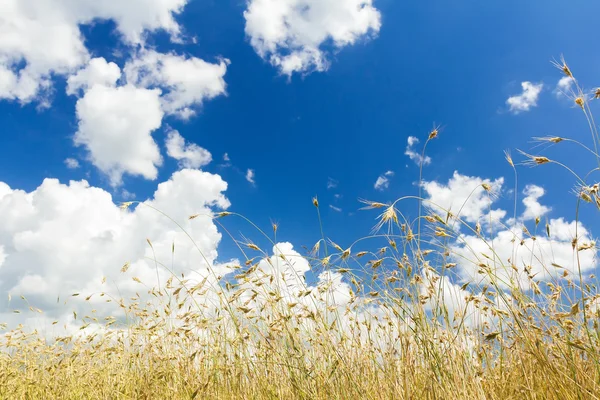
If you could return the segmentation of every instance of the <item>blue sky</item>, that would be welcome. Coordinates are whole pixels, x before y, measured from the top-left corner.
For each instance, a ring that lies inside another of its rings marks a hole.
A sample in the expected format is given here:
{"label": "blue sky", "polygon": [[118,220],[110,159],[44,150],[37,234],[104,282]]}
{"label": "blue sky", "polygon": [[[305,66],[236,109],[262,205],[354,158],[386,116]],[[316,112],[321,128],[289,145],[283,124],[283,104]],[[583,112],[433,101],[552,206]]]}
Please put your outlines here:
{"label": "blue sky", "polygon": [[[90,58],[102,58],[121,67],[147,51],[201,59],[214,65],[224,58],[230,61],[224,76],[226,91],[192,105],[197,114],[186,120],[166,114],[151,134],[165,160],[154,180],[125,173],[117,186],[90,160],[87,146],[75,146],[73,140],[80,123],[75,107],[83,97],[66,95],[67,80],[86,67],[88,61],[43,75],[50,83],[49,96],[35,95],[26,99],[0,95],[0,180],[14,190],[35,191],[45,178],[56,178],[64,184],[85,179],[89,184],[112,194],[114,202],[124,201],[123,189],[141,200],[152,198],[158,183],[167,181],[178,168],[178,162],[166,155],[165,139],[169,130],[177,130],[185,140],[211,152],[213,161],[201,169],[221,177],[228,185],[225,195],[231,203],[230,211],[239,212],[268,230],[270,218],[281,223],[280,239],[311,247],[320,235],[311,197],[319,196],[326,234],[344,245],[368,233],[374,222],[374,212],[358,212],[360,197],[385,202],[417,191],[418,167],[404,154],[409,136],[425,140],[435,123],[442,127],[439,138],[429,144],[428,154],[433,162],[424,168],[424,180],[446,183],[455,171],[468,176],[506,180],[497,205],[511,211],[512,170],[504,160],[504,149],[531,149],[533,136],[566,136],[591,143],[585,119],[569,100],[554,94],[561,73],[549,63],[564,54],[581,82],[591,87],[599,82],[600,58],[594,44],[600,5],[594,2],[514,1],[492,2],[402,1],[380,0],[363,2],[379,13],[381,26],[353,36],[352,43],[337,45],[328,37],[318,47],[329,65],[316,72],[314,66],[288,75],[253,46],[244,13],[251,2],[233,1],[173,0],[184,8],[166,10],[181,31],[183,41],[161,28],[144,30],[144,40],[125,40],[115,19],[98,19],[78,25]],[[530,182],[545,189],[544,203],[553,209],[545,217],[574,219],[573,179],[563,170],[551,165],[548,169],[519,167],[519,192]],[[520,113],[511,112],[506,100],[522,93],[521,82],[544,85],[533,106]],[[594,163],[573,146],[548,149],[548,154],[556,156],[578,170],[587,171]],[[0,62],[16,73],[33,61],[0,41]],[[395,172],[386,191],[375,190],[374,183],[386,170]],[[240,232],[252,237],[245,224],[232,218],[226,225],[238,239]],[[218,249],[222,259],[234,254],[227,239]],[[18,13],[36,14],[27,8],[49,3],[29,0]],[[78,160],[80,167],[72,170],[64,164],[67,157]],[[255,185],[246,180],[247,169],[255,171]],[[0,16],[0,31],[12,29]],[[228,153],[231,166],[224,166],[223,154]],[[338,183],[336,188],[327,188],[330,177]],[[417,208],[402,209],[414,217]],[[284,55],[292,50],[283,48],[279,52]]]}

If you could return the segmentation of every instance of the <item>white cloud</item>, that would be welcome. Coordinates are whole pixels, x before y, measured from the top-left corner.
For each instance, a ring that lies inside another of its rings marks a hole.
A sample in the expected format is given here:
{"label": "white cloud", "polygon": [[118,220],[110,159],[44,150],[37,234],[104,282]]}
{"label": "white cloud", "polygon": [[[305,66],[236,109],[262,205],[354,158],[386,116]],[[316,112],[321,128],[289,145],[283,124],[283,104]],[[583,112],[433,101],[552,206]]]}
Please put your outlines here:
{"label": "white cloud", "polygon": [[121,196],[123,200],[131,200],[135,199],[136,195],[137,194],[127,191],[129,190],[123,189],[121,191]]}
{"label": "white cloud", "polygon": [[546,214],[551,210],[550,208],[541,204],[538,200],[545,194],[545,190],[541,187],[534,185],[527,185],[523,192],[526,197],[523,200],[523,204],[525,205],[525,209],[523,213],[522,218],[524,221],[536,219],[538,217],[542,217]]}
{"label": "white cloud", "polygon": [[93,0],[3,0],[0,16],[0,99],[18,100],[22,102],[43,101],[52,86],[51,75],[69,75],[87,63],[90,57],[80,30],[80,25],[88,25],[100,20],[113,20],[123,42],[133,45],[143,43],[145,33],[160,30],[167,31],[173,40],[179,40],[180,28],[173,16],[183,10],[187,0],[132,0],[125,2],[114,0],[99,1]]}
{"label": "white cloud", "polygon": [[[431,203],[425,202],[428,207],[445,216],[445,212],[441,208],[450,209],[454,215],[459,215],[463,221],[472,224],[476,222],[488,223],[489,229],[477,236],[472,230],[465,230],[465,234],[459,234],[459,227],[455,226],[458,236],[450,246],[451,256],[458,265],[459,275],[462,281],[486,282],[490,280],[490,275],[482,272],[481,265],[488,265],[501,286],[506,287],[516,283],[528,289],[530,284],[525,269],[530,269],[530,273],[537,280],[557,279],[565,270],[574,274],[580,266],[583,272],[592,270],[597,267],[596,250],[592,249],[579,252],[577,261],[577,251],[572,248],[572,240],[577,236],[579,244],[588,243],[592,240],[588,231],[581,223],[569,222],[562,218],[548,220],[550,234],[548,238],[544,229],[534,238],[522,231],[523,224],[547,214],[551,209],[538,201],[544,194],[543,188],[533,185],[526,186],[523,200],[524,210],[518,222],[511,218],[504,222],[507,212],[501,209],[492,209],[493,205],[502,189],[503,178],[494,180],[465,176],[456,172],[446,185],[436,182],[425,182],[424,187],[426,197]],[[489,185],[492,195],[488,195],[482,184]],[[561,267],[553,267],[553,263]],[[489,224],[490,215],[492,220]]]}
{"label": "white cloud", "polygon": [[[195,112],[191,107],[198,106],[205,100],[224,93],[225,85],[223,78],[227,63],[223,60],[220,65],[206,63],[196,58],[188,59],[171,54],[161,54],[148,51],[126,65],[126,84],[116,86],[121,74],[118,66],[101,58],[92,59],[87,66],[69,79],[67,91],[71,94],[84,94],[77,102],[78,131],[74,137],[74,144],[85,146],[90,155],[90,161],[104,173],[108,175],[113,186],[120,186],[124,173],[154,180],[157,176],[157,167],[163,164],[158,146],[152,136],[153,132],[162,126],[163,117],[167,114],[175,114],[181,117],[191,117]],[[210,162],[211,156],[207,151],[193,144],[186,146],[184,142],[179,143],[177,135],[171,135],[167,143],[169,155],[181,161],[183,167],[198,168]]]}
{"label": "white cloud", "polygon": [[161,98],[162,105],[166,114],[179,116],[185,120],[196,114],[195,107],[201,106],[204,101],[225,94],[226,84],[224,79],[229,61],[224,59],[217,64],[212,64],[198,58],[192,57],[188,58],[172,54],[164,54],[153,51],[142,51],[139,55],[127,64],[124,69],[128,82],[144,88],[160,88],[165,92]]}
{"label": "white cloud", "polygon": [[[133,210],[124,211],[114,204],[110,194],[102,189],[90,186],[86,181],[74,181],[64,184],[54,179],[47,179],[36,189],[31,192],[10,189],[0,182],[0,190],[6,193],[0,197],[0,247],[4,256],[0,291],[12,293],[14,297],[24,294],[32,304],[50,314],[70,313],[71,309],[55,303],[57,296],[65,297],[77,292],[89,294],[104,291],[116,297],[131,295],[145,287],[132,281],[132,276],[136,276],[149,286],[157,285],[156,268],[153,253],[145,239],[150,239],[158,261],[171,267],[173,242],[175,247],[173,268],[179,273],[194,276],[193,271],[206,275],[208,266],[214,264],[221,235],[211,218],[201,216],[191,221],[187,218],[194,214],[210,214],[212,206],[223,210],[231,205],[223,195],[228,186],[219,176],[196,170],[177,171],[168,181],[159,184],[152,198]],[[193,239],[195,244],[170,220],[145,205],[149,205],[165,213],[181,224]],[[112,306],[100,298],[93,298],[99,311]],[[159,265],[159,275],[162,285],[171,274]],[[132,264],[127,274],[120,274],[120,267],[128,261]],[[6,295],[0,298],[0,309],[5,309]],[[107,277],[107,283],[101,286],[102,276]]]}
{"label": "white cloud", "polygon": [[513,96],[509,98],[506,102],[509,107],[509,110],[515,114],[528,111],[533,107],[537,106],[538,98],[543,88],[543,84],[534,84],[530,82],[526,81],[521,83],[523,91],[520,95]]}
{"label": "white cloud", "polygon": [[77,169],[81,166],[80,165],[79,161],[73,158],[68,158],[64,160],[65,165],[70,169]]}
{"label": "white cloud", "polygon": [[250,0],[244,15],[246,22],[246,32],[255,51],[262,57],[278,68],[282,74],[291,75],[295,72],[325,71],[328,67],[328,52],[323,48],[331,43],[336,50],[355,43],[361,39],[378,33],[381,26],[381,14],[374,6],[372,0]]}
{"label": "white cloud", "polygon": [[86,91],[93,86],[97,84],[105,86],[114,87],[121,76],[121,69],[113,62],[108,63],[104,58],[93,58],[86,67],[80,70],[74,75],[70,76],[67,81],[67,94],[72,95],[76,95],[81,91],[85,92]]}
{"label": "white cloud", "polygon": [[[597,266],[597,251],[594,249],[578,252],[572,248],[572,242],[577,231],[579,243],[589,243],[591,239],[587,230],[581,223],[567,222],[563,218],[551,219],[548,223],[551,234],[549,238],[542,233],[534,239],[523,233],[520,225],[515,225],[499,230],[493,237],[484,239],[473,235],[464,235],[452,248],[453,257],[458,264],[462,280],[489,281],[489,275],[479,273],[480,269],[477,265],[481,263],[490,267],[502,287],[506,287],[516,283],[525,288],[529,287],[526,269],[530,269],[530,274],[537,280],[559,279],[565,270],[571,274],[577,274],[580,266],[582,273],[594,270]],[[517,271],[512,268],[513,263]]]}
{"label": "white cloud", "polygon": [[331,205],[328,206],[334,211],[338,212],[342,212],[343,210],[341,208]]}
{"label": "white cloud", "polygon": [[[447,184],[442,184],[435,181],[423,183],[423,188],[427,196],[428,201],[424,205],[445,217],[447,212],[451,212],[454,216],[471,223],[479,221],[484,215],[488,215],[495,196],[499,193],[504,182],[504,178],[499,178],[493,181],[477,177],[473,177],[462,175],[455,171],[452,177]],[[493,210],[495,218],[504,217],[505,212],[501,210]],[[483,184],[489,185],[491,190],[488,192],[483,188]]]}
{"label": "white cloud", "polygon": [[381,191],[388,189],[390,183],[389,178],[384,175],[380,175],[382,176],[379,176],[374,185],[374,189]]}
{"label": "white cloud", "polygon": [[4,250],[4,246],[1,246],[0,244],[0,268],[2,267],[6,258],[6,255]]}
{"label": "white cloud", "polygon": [[212,161],[212,154],[205,149],[193,143],[186,143],[184,138],[175,130],[170,130],[166,139],[167,154],[171,157],[179,161],[180,166],[184,168],[198,169],[208,164]]}
{"label": "white cloud", "polygon": [[568,76],[564,76],[558,82],[555,90],[555,94],[559,97],[566,95],[567,95],[572,92],[572,87],[574,83],[574,79],[573,78]]}
{"label": "white cloud", "polygon": [[230,161],[230,157],[229,157],[228,153],[225,153],[223,156],[223,161],[227,162]]}
{"label": "white cloud", "polygon": [[250,183],[254,185],[255,183],[255,171],[251,169],[248,169],[246,175],[246,180]]}
{"label": "white cloud", "polygon": [[156,167],[162,165],[162,158],[158,147],[150,134],[162,125],[163,112],[160,102],[160,90],[156,89],[151,90],[127,85],[119,87],[111,87],[96,85],[89,89],[77,103],[78,130],[74,137],[74,143],[79,146],[83,144],[89,152],[90,159],[95,166],[108,175],[113,186],[120,185],[124,173],[149,179],[156,179],[158,172]]}
{"label": "white cloud", "polygon": [[407,142],[407,146],[405,151],[405,155],[406,155],[419,166],[423,165],[427,165],[431,164],[432,159],[428,156],[423,157],[423,156],[415,151],[414,146],[419,143],[419,139],[413,136],[409,136]]}

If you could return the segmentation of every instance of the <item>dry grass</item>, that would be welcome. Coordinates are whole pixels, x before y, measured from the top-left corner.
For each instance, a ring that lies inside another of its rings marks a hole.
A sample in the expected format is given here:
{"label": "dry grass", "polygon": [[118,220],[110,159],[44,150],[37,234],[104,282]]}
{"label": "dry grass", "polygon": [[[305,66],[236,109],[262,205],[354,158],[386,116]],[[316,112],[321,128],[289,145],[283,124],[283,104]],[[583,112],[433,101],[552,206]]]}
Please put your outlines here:
{"label": "dry grass", "polygon": [[[524,266],[494,257],[494,246],[480,225],[471,226],[458,215],[431,212],[418,197],[406,197],[392,204],[365,201],[366,207],[381,212],[376,231],[345,249],[323,237],[305,257],[278,251],[271,255],[249,240],[238,245],[246,261],[235,267],[235,279],[226,281],[212,271],[199,279],[174,274],[169,282],[129,299],[107,298],[121,310],[115,317],[99,315],[94,309],[79,319],[82,330],[54,339],[21,326],[3,334],[0,356],[0,397],[8,399],[48,399],[52,398],[105,399],[151,398],[155,399],[228,398],[269,399],[600,399],[600,363],[599,297],[596,287],[585,282],[581,274],[541,282]],[[488,241],[488,257],[475,253],[472,261],[482,279],[459,288],[448,283],[456,267],[449,244],[457,238],[458,226]],[[595,150],[600,143],[589,107],[590,99],[576,82],[572,98],[589,122]],[[600,208],[599,186],[576,176],[580,200]],[[411,222],[399,211],[401,202],[417,200],[422,215]],[[524,153],[527,165],[562,164],[543,156]],[[320,283],[311,286],[304,281],[302,263],[307,262]],[[596,244],[573,240],[573,254],[594,250]],[[228,211],[214,216],[216,223],[226,224],[225,218],[244,218]],[[573,140],[566,138],[540,138],[541,142],[556,144]],[[557,67],[572,78],[571,69],[561,60]],[[484,184],[482,189],[494,197],[492,186]],[[439,139],[436,128],[426,142]],[[526,237],[534,241],[536,236],[524,228]],[[597,152],[586,147],[586,152],[591,152],[600,164]],[[507,153],[509,165],[516,167],[511,155]],[[317,198],[312,203],[319,210]]]}

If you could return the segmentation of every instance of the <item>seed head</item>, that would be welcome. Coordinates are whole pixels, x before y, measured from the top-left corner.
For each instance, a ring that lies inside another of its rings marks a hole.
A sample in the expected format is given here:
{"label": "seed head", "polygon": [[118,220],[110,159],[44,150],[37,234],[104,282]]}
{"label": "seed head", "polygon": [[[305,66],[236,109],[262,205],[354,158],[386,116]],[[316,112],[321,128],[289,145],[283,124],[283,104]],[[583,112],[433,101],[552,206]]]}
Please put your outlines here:
{"label": "seed head", "polygon": [[515,166],[511,155],[509,150],[506,150],[505,153],[505,157],[508,163],[514,168],[514,166]]}
{"label": "seed head", "polygon": [[592,198],[584,191],[582,191],[580,195],[581,199],[589,203],[593,202],[592,201]]}
{"label": "seed head", "polygon": [[597,88],[595,92],[594,97],[596,99],[600,99],[600,88]]}
{"label": "seed head", "polygon": [[315,207],[318,208],[319,206],[318,198],[315,196],[314,198],[313,196],[312,202]]}
{"label": "seed head", "polygon": [[390,206],[388,205],[383,203],[371,201],[363,199],[359,199],[360,202],[366,205],[365,207],[361,208],[361,210],[371,209],[375,209],[382,208]]}
{"label": "seed head", "polygon": [[258,246],[252,243],[246,243],[245,246],[253,250],[259,251],[261,249]]}
{"label": "seed head", "polygon": [[342,252],[341,258],[344,259],[348,258],[350,256],[351,252],[351,248],[346,249],[343,253]]}
{"label": "seed head", "polygon": [[133,203],[134,202],[124,202],[122,203],[121,204],[119,208],[122,210],[125,210],[129,208]]}
{"label": "seed head", "polygon": [[520,153],[524,155],[528,159],[523,163],[524,165],[535,166],[545,164],[551,162],[549,161],[551,160],[544,156],[534,156],[519,150]]}
{"label": "seed head", "polygon": [[561,56],[561,58],[560,62],[554,61],[553,60],[553,65],[562,71],[565,76],[572,78],[574,78],[572,73],[565,60],[563,56]]}
{"label": "seed head", "polygon": [[584,109],[585,100],[584,99],[582,96],[577,96],[574,101],[580,108]]}
{"label": "seed head", "polygon": [[438,128],[434,128],[430,133],[428,139],[431,140],[437,137],[439,133],[439,132]]}

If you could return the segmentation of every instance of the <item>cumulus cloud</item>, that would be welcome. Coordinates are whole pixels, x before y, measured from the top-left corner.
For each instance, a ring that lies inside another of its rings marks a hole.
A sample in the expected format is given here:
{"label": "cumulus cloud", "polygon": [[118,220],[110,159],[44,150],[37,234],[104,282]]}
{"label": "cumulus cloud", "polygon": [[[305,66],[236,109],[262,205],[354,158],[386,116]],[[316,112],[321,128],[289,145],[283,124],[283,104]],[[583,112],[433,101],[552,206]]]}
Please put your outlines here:
{"label": "cumulus cloud", "polygon": [[377,190],[383,191],[384,190],[388,188],[389,188],[389,180],[387,177],[383,176],[379,176],[374,185],[374,188]]}
{"label": "cumulus cloud", "polygon": [[80,25],[88,25],[98,21],[114,21],[116,29],[124,43],[134,45],[143,43],[145,33],[160,30],[166,31],[173,40],[178,40],[181,30],[174,16],[181,12],[188,0],[132,0],[125,3],[115,0],[102,1],[88,0],[4,0],[0,14],[0,98],[29,102],[36,100],[44,101],[45,96],[52,86],[51,75],[70,75],[87,63],[90,57],[80,29]]}
{"label": "cumulus cloud", "polygon": [[405,151],[405,155],[406,155],[419,166],[423,165],[427,165],[431,164],[432,159],[428,156],[424,157],[415,150],[414,146],[419,143],[419,139],[413,136],[409,136],[407,142],[407,146]]}
{"label": "cumulus cloud", "polygon": [[[528,276],[534,276],[536,280],[558,279],[564,272],[575,273],[581,268],[582,272],[590,271],[597,267],[597,252],[594,248],[578,252],[572,245],[574,238],[580,244],[593,242],[589,232],[580,222],[568,221],[563,218],[553,218],[548,221],[549,236],[544,232],[535,237],[523,230],[523,224],[550,213],[550,208],[540,203],[540,199],[545,193],[542,187],[529,185],[524,189],[523,212],[520,220],[509,219],[504,222],[507,212],[501,209],[492,209],[493,205],[502,189],[503,177],[494,180],[465,176],[456,172],[447,184],[427,181],[424,185],[427,200],[426,204],[430,209],[444,214],[447,209],[467,223],[487,222],[491,217],[493,228],[486,233],[477,234],[473,231],[465,229],[463,234],[456,226],[457,238],[450,246],[451,257],[458,265],[458,272],[461,280],[478,283],[487,282],[494,276],[498,284],[504,287],[517,284],[527,289],[530,283]],[[483,271],[481,267],[491,269],[492,275]],[[484,189],[483,184],[490,188],[489,192]]]}
{"label": "cumulus cloud", "polygon": [[76,110],[79,122],[78,129],[74,137],[74,143],[79,146],[85,146],[89,153],[90,160],[97,168],[108,176],[112,185],[119,186],[125,173],[154,180],[158,173],[157,167],[162,165],[162,157],[158,147],[151,134],[161,126],[163,115],[160,99],[161,90],[140,88],[130,85],[115,87],[96,85],[89,89],[77,103]]}
{"label": "cumulus cloud", "polygon": [[566,95],[568,95],[571,91],[572,93],[572,87],[575,82],[573,78],[568,76],[566,76],[561,78],[557,84],[555,91],[555,94],[559,97]]}
{"label": "cumulus cloud", "polygon": [[75,74],[69,77],[67,81],[67,94],[72,95],[87,91],[88,89],[97,84],[110,87],[114,87],[121,76],[121,71],[117,64],[112,62],[108,62],[103,58],[95,58],[90,60],[89,64]]}
{"label": "cumulus cloud", "polygon": [[[212,209],[227,209],[230,204],[223,194],[228,185],[218,176],[197,170],[186,169],[174,173],[168,181],[159,184],[152,198],[132,210],[122,210],[113,201],[111,194],[100,188],[92,187],[85,181],[72,181],[66,184],[54,179],[47,179],[31,193],[11,188],[0,182],[0,240],[2,275],[0,290],[14,296],[25,295],[32,304],[54,317],[61,313],[70,313],[70,309],[56,304],[57,297],[82,292],[89,294],[104,291],[117,297],[131,295],[140,290],[140,285],[132,280],[132,276],[137,277],[150,287],[166,281],[170,274],[165,268],[159,266],[158,279],[154,259],[172,267],[179,273],[207,275],[208,267],[214,265],[218,254],[217,249],[221,236],[211,218],[199,217],[191,221],[187,218],[193,214],[210,214]],[[162,211],[180,223],[193,238],[194,243],[168,219],[146,206],[151,206]],[[91,300],[99,310],[111,306],[99,297]],[[130,263],[128,274],[119,273],[125,261]],[[6,295],[0,298],[0,309],[5,309]],[[152,248],[146,243],[146,238],[152,242]],[[106,276],[106,284],[101,283]]]}
{"label": "cumulus cloud", "polygon": [[[471,223],[478,222],[484,215],[488,215],[495,196],[500,192],[504,181],[503,177],[495,180],[485,179],[463,175],[455,171],[452,177],[446,184],[440,183],[436,181],[424,182],[423,187],[428,200],[425,204],[427,207],[444,217],[449,212],[456,217]],[[496,219],[504,217],[506,213],[501,210],[491,210],[496,212],[492,214]],[[489,185],[490,191],[486,191],[482,185]]]}
{"label": "cumulus cloud", "polygon": [[588,230],[580,223],[573,221],[569,222],[562,218],[548,220],[548,225],[550,237],[543,235],[533,238],[523,232],[520,226],[511,226],[507,229],[500,229],[492,238],[484,238],[472,235],[465,235],[451,248],[454,258],[459,265],[459,269],[462,279],[466,281],[490,281],[489,275],[481,272],[480,266],[485,265],[491,269],[499,285],[503,287],[516,284],[520,285],[525,288],[529,287],[527,276],[533,276],[537,280],[560,279],[564,271],[576,275],[581,268],[582,274],[594,270],[597,266],[597,250],[593,248],[589,250],[579,252],[571,246],[573,240],[577,235],[579,243],[590,243],[591,239]]}
{"label": "cumulus cloud", "polygon": [[513,96],[508,98],[506,102],[509,107],[509,110],[515,114],[528,111],[533,107],[536,107],[539,96],[543,88],[543,84],[534,84],[530,82],[526,81],[521,83],[523,91],[520,95]]}
{"label": "cumulus cloud", "polygon": [[[124,82],[117,86],[122,74],[118,66],[101,58],[92,59],[89,64],[68,80],[67,93],[83,96],[78,100],[76,108],[79,126],[74,138],[75,145],[85,147],[89,154],[89,159],[97,168],[108,176],[112,185],[117,186],[121,184],[123,175],[127,174],[154,180],[158,175],[158,167],[162,165],[162,156],[152,134],[162,126],[164,115],[173,114],[187,118],[194,114],[193,107],[197,107],[205,100],[224,93],[225,87],[223,76],[226,70],[226,63],[210,64],[196,58],[179,57],[172,54],[161,54],[154,52],[146,52],[126,65]],[[198,168],[210,162],[211,157],[209,152],[193,144],[186,146],[181,137],[174,134],[167,139],[167,149],[170,156],[178,159],[183,167]]]}
{"label": "cumulus cloud", "polygon": [[80,164],[78,160],[73,158],[68,158],[64,160],[65,165],[70,169],[78,169],[80,166]]}
{"label": "cumulus cloud", "polygon": [[196,114],[196,107],[201,106],[204,101],[226,93],[226,84],[224,79],[229,61],[223,59],[217,64],[212,64],[195,57],[185,57],[170,53],[166,54],[145,50],[124,66],[124,71],[128,82],[144,88],[159,88],[165,92],[161,97],[161,103],[166,114],[176,115],[186,120]]}
{"label": "cumulus cloud", "polygon": [[258,54],[279,69],[281,73],[289,76],[296,72],[305,73],[312,71],[325,71],[329,66],[327,46],[331,45],[338,50],[355,43],[363,38],[375,35],[379,32],[381,25],[381,14],[373,5],[373,0],[250,0],[244,15],[246,22],[245,30],[252,46]]}
{"label": "cumulus cloud", "polygon": [[248,169],[245,177],[247,181],[253,185],[255,184],[255,171],[251,169]]}
{"label": "cumulus cloud", "polygon": [[523,200],[523,204],[525,205],[525,209],[523,213],[522,218],[524,221],[536,219],[538,217],[542,217],[548,213],[551,210],[550,207],[545,206],[540,203],[539,200],[545,194],[545,190],[543,188],[536,185],[527,185],[522,193],[526,196]]}
{"label": "cumulus cloud", "polygon": [[396,174],[392,171],[388,171],[383,174],[379,176],[374,185],[375,190],[383,191],[389,188],[390,182],[390,178],[394,176]]}
{"label": "cumulus cloud", "polygon": [[175,130],[170,130],[166,139],[167,155],[179,161],[180,167],[187,168],[196,169],[206,165],[212,161],[212,154],[205,149],[193,143],[186,143],[184,138]]}

